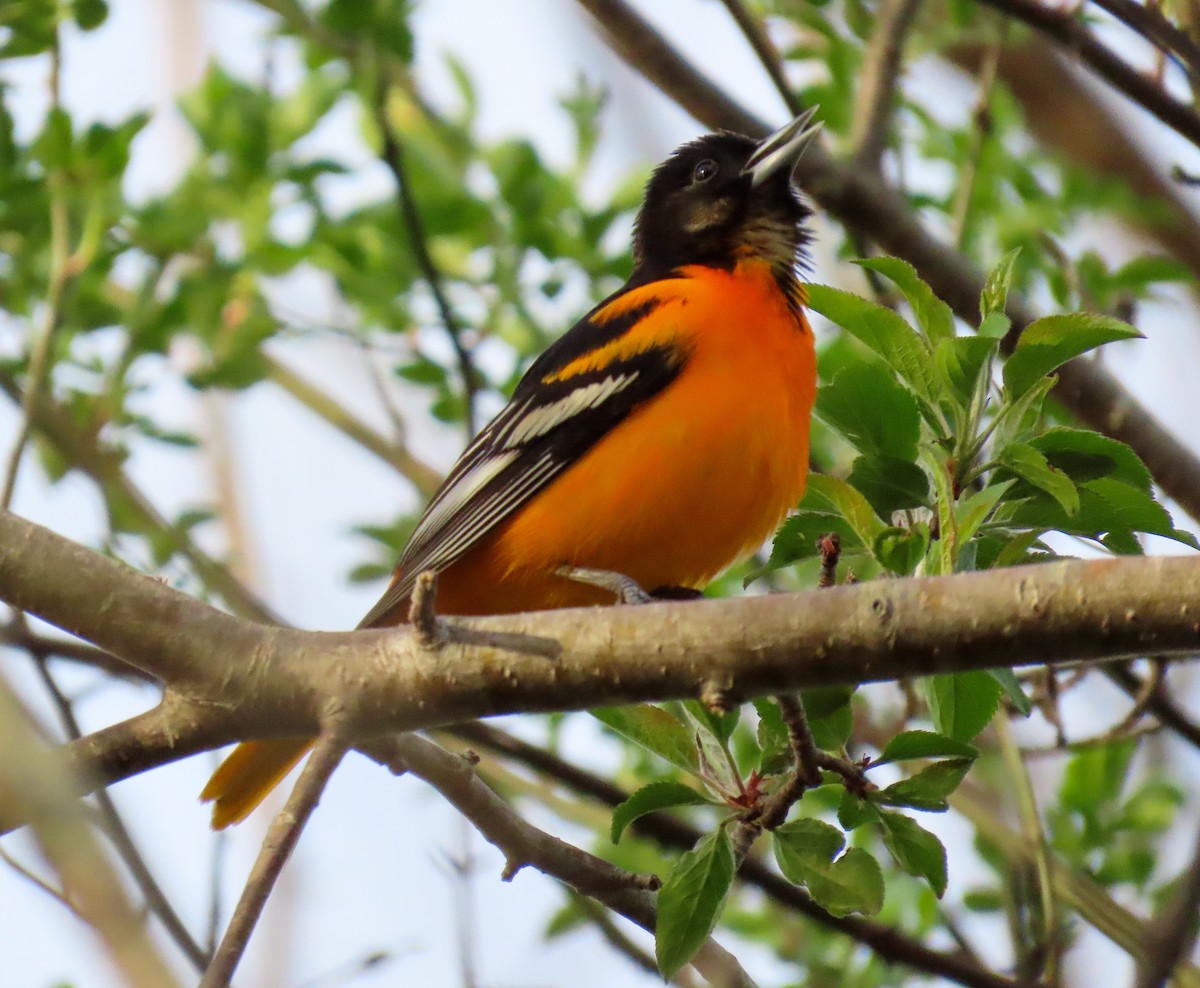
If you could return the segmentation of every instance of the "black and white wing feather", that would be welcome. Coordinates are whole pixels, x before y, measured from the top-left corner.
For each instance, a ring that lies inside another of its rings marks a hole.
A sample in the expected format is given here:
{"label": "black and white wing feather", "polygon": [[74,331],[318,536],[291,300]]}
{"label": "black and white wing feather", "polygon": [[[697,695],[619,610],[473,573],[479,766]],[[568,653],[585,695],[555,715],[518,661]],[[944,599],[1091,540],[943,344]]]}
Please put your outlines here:
{"label": "black and white wing feather", "polygon": [[604,308],[604,302],[543,353],[526,373],[508,404],[468,446],[426,509],[401,556],[393,584],[360,624],[361,628],[389,622],[396,608],[405,604],[419,572],[444,570],[546,487],[640,405],[657,395],[677,376],[687,356],[671,344],[653,346],[599,368],[554,379],[564,367],[624,334],[658,306],[653,301],[600,323],[592,320]]}

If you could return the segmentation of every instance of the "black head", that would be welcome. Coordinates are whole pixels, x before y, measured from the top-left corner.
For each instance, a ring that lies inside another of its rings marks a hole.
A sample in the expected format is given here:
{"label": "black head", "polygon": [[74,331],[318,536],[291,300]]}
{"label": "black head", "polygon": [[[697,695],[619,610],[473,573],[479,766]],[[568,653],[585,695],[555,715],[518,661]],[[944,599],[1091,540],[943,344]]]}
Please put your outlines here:
{"label": "black head", "polygon": [[761,143],[739,134],[719,131],[684,145],[656,169],[648,184],[636,227],[634,250],[636,267],[646,276],[658,277],[685,264],[699,264],[730,268],[740,259],[757,258],[767,261],[781,278],[794,279],[793,271],[807,237],[801,225],[809,213],[791,183],[791,173],[801,151],[819,127],[811,126],[812,110]]}

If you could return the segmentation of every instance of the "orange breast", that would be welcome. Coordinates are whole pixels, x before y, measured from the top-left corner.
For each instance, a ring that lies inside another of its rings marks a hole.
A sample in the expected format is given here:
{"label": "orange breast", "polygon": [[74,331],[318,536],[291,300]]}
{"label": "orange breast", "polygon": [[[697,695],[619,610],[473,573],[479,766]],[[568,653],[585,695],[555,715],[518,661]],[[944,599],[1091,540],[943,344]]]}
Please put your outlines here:
{"label": "orange breast", "polygon": [[445,571],[440,581],[439,610],[445,613],[498,613],[612,602],[608,593],[553,575],[562,564],[622,572],[647,589],[671,585],[701,587],[721,570],[756,549],[801,497],[807,476],[809,421],[817,382],[812,333],[803,318],[792,313],[765,265],[745,262],[730,273],[700,267],[685,269],[686,278],[636,289],[623,303],[635,305],[648,294],[666,300],[621,342],[632,350],[673,335],[692,354],[678,378],[662,393],[636,411],[502,527]]}

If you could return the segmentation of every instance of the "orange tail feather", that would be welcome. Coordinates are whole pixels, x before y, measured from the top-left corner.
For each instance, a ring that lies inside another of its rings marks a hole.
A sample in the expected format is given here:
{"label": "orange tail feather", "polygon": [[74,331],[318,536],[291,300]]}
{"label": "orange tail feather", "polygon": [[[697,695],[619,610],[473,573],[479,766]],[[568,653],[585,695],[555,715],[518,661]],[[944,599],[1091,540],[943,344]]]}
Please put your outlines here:
{"label": "orange tail feather", "polygon": [[288,738],[239,744],[214,772],[201,794],[201,801],[213,803],[212,826],[216,831],[244,820],[305,755],[312,745],[312,740]]}

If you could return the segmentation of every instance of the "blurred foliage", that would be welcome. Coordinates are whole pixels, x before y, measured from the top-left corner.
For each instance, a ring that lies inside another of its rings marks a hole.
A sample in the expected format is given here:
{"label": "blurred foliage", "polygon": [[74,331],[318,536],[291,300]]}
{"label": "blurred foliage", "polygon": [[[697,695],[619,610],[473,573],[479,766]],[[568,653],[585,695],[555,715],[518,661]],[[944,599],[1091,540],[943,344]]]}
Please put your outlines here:
{"label": "blurred foliage", "polygon": [[[0,327],[0,389],[17,400],[27,383],[34,325],[53,306],[51,367],[36,450],[51,481],[81,466],[103,483],[113,550],[160,568],[191,569],[182,537],[214,519],[212,505],[196,504],[158,522],[113,480],[138,444],[166,444],[193,456],[200,439],[145,412],[145,392],[172,374],[197,392],[270,387],[270,355],[293,338],[333,334],[382,361],[444,422],[462,423],[469,397],[383,163],[384,127],[403,150],[412,197],[446,296],[468,326],[460,339],[480,375],[481,400],[499,404],[531,360],[581,312],[619,286],[631,267],[627,235],[646,168],[621,179],[599,205],[579,193],[605,135],[606,89],[584,77],[560,101],[575,140],[565,163],[552,163],[527,134],[484,140],[476,122],[480,98],[470,66],[447,57],[458,98],[433,106],[413,74],[412,6],[403,0],[328,0],[302,5],[280,2],[272,46],[303,67],[295,84],[245,77],[217,63],[179,105],[196,147],[186,171],[168,189],[145,197],[129,190],[126,171],[148,116],[87,123],[54,101],[31,133],[19,134],[11,112],[16,94],[0,87]],[[970,333],[902,260],[878,257],[856,262],[886,289],[876,300],[813,283],[808,304],[833,326],[821,344],[813,475],[806,497],[775,537],[769,555],[726,574],[709,592],[726,594],[757,581],[776,589],[814,585],[820,535],[839,534],[842,572],[864,579],[947,574],[1056,559],[1066,544],[1121,555],[1141,552],[1147,533],[1197,548],[1157,500],[1149,474],[1129,447],[1069,422],[1048,397],[1055,369],[1069,358],[1135,337],[1136,306],[1189,275],[1177,260],[1149,255],[1112,263],[1087,245],[1087,221],[1144,209],[1116,179],[1099,178],[1030,145],[1017,101],[999,84],[979,94],[989,127],[969,113],[956,120],[903,89],[891,147],[922,184],[903,187],[915,210],[992,273],[981,299],[979,333]],[[964,890],[928,815],[945,813],[961,784],[1006,793],[992,718],[1029,715],[1038,697],[1009,670],[934,677],[912,689],[898,717],[875,690],[813,690],[802,697],[817,745],[835,755],[863,759],[870,787],[856,794],[830,771],[769,837],[777,869],[834,915],[869,914],[922,942],[947,940],[971,912],[1005,912],[1019,953],[1020,921],[1038,895],[1003,848],[980,836],[979,857],[995,878]],[[776,702],[763,700],[718,717],[696,702],[595,711],[604,733],[622,754],[617,780],[631,791],[593,847],[625,867],[664,874],[657,956],[665,975],[679,969],[716,922],[789,964],[797,984],[861,988],[912,983],[916,975],[736,884],[731,833],[793,770],[787,727]],[[1136,740],[1102,738],[1073,754],[1037,824],[1061,864],[1151,904],[1165,886],[1159,845],[1183,801],[1180,787],[1163,773],[1138,769]],[[774,27],[805,104],[819,103],[831,145],[845,151],[876,9],[862,0],[772,0],[755,5]],[[90,32],[106,20],[104,0],[0,5],[0,59],[48,59],[62,31]],[[922,55],[967,38],[999,44],[1000,24],[973,4],[957,0],[921,22],[909,45]],[[409,511],[388,519],[346,519],[369,545],[352,579],[384,577],[416,520]],[[667,810],[703,826],[706,835],[689,853],[666,855],[629,825]],[[1058,311],[1028,326],[1012,354],[1001,357],[1005,297],[1013,290],[1052,301]],[[323,285],[336,326],[294,310],[288,297],[300,278]],[[587,919],[571,899],[547,929],[560,936]],[[62,297],[50,298],[55,255],[66,257]],[[1069,917],[1039,915],[1047,930],[1066,930]],[[77,453],[85,447],[105,465],[88,470]],[[358,140],[345,148],[327,138],[351,129]],[[547,720],[551,748],[562,717]]]}

